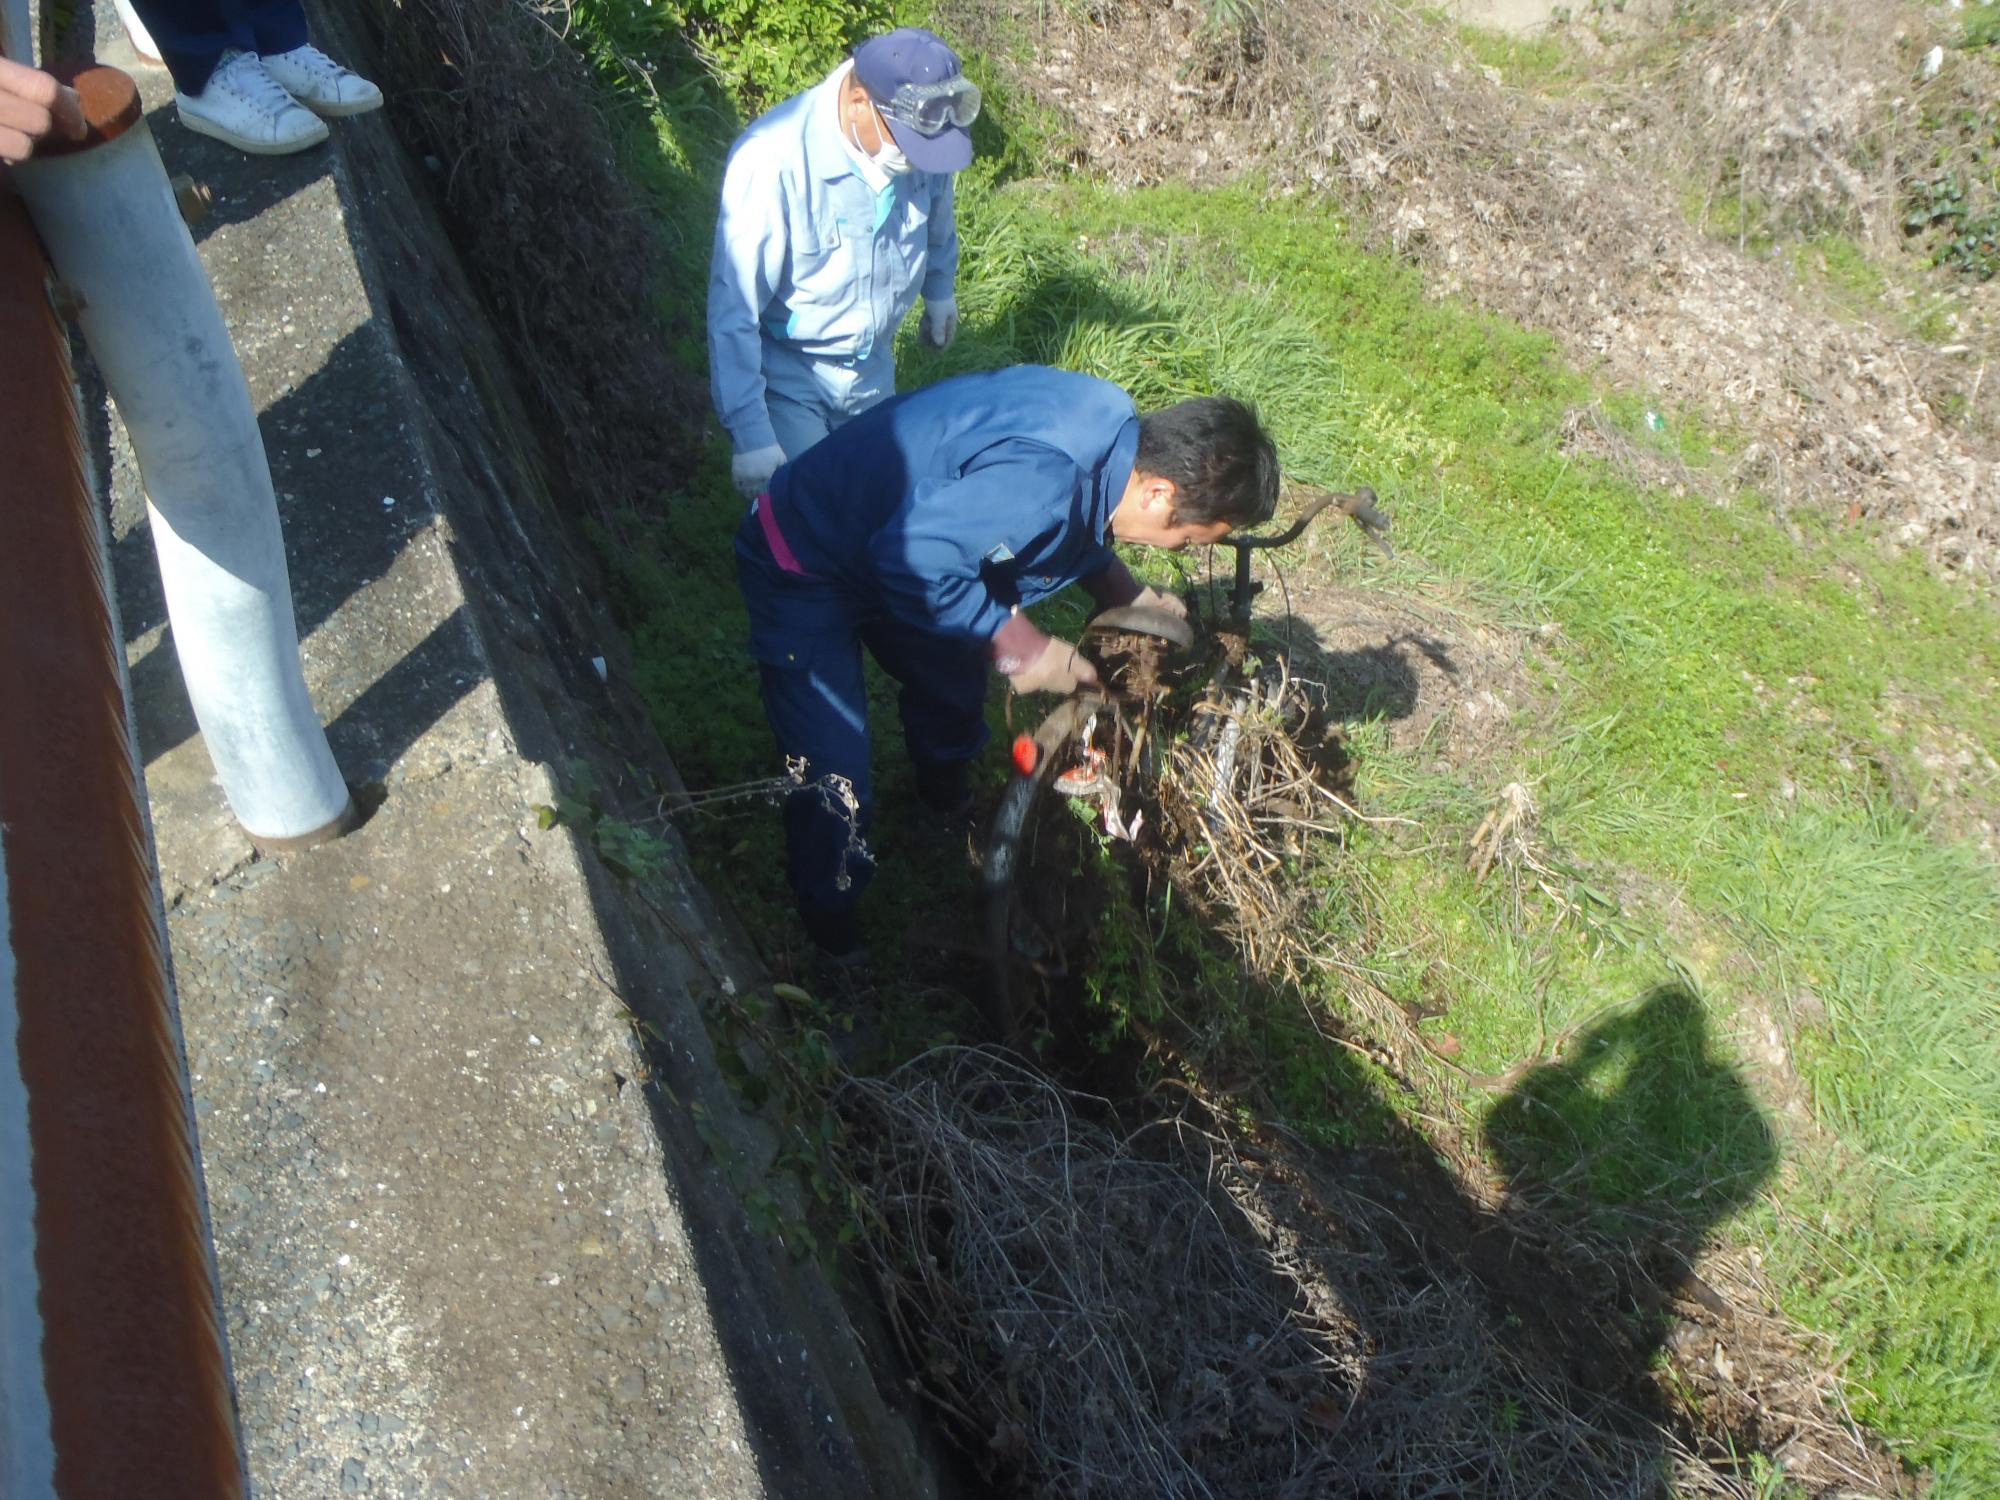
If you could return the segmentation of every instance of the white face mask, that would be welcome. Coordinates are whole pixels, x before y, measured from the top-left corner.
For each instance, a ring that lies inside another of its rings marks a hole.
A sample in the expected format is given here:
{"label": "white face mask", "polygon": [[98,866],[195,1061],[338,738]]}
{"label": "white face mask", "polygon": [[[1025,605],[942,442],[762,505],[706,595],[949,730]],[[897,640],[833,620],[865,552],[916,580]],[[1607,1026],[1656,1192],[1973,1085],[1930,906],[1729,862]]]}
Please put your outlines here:
{"label": "white face mask", "polygon": [[881,149],[871,153],[863,147],[855,130],[850,125],[848,138],[855,150],[886,175],[893,177],[905,174],[912,170],[912,165],[887,131],[883,130]]}
{"label": "white face mask", "polygon": [[912,164],[894,141],[885,134],[883,145],[880,151],[873,153],[871,159],[880,169],[891,176],[903,175],[913,170]]}
{"label": "white face mask", "polygon": [[903,175],[913,170],[912,165],[884,124],[881,129],[882,144],[879,150],[871,153],[861,143],[857,126],[851,118],[845,118],[842,122],[849,144],[879,170],[891,177]]}

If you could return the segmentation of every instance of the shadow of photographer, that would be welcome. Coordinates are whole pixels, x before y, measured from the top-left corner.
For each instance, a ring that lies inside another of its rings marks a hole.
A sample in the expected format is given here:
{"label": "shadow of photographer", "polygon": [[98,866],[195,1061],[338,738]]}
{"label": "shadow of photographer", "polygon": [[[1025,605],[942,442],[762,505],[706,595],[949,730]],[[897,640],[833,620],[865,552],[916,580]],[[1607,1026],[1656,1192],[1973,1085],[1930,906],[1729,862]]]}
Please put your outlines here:
{"label": "shadow of photographer", "polygon": [[1608,1371],[1643,1369],[1667,1332],[1669,1302],[1677,1295],[1706,1300],[1694,1265],[1713,1231],[1751,1199],[1777,1166],[1777,1144],[1751,1090],[1736,1068],[1712,1048],[1699,998],[1682,985],[1669,983],[1586,1028],[1557,1060],[1534,1066],[1486,1117],[1484,1142],[1507,1179],[1505,1216],[1518,1212],[1558,1227],[1564,1240],[1600,1269],[1604,1282],[1592,1303],[1621,1310],[1623,1326],[1569,1319],[1570,1357],[1576,1378],[1595,1381]]}

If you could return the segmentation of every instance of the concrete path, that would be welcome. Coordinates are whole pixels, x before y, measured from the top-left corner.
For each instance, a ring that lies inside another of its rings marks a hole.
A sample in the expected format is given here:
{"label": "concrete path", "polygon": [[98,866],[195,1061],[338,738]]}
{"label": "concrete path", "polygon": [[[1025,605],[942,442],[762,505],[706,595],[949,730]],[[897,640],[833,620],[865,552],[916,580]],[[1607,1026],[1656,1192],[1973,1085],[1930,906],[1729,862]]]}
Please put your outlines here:
{"label": "concrete path", "polygon": [[[381,804],[359,833],[310,853],[261,860],[230,819],[179,684],[131,455],[114,414],[100,418],[99,446],[113,485],[117,571],[251,1473],[262,1496],[733,1497],[877,1492],[846,1436],[848,1413],[802,1370],[809,1351],[750,1278],[750,1251],[697,1244],[680,1200],[717,1191],[712,1170],[672,1160],[640,1083],[647,1078],[579,854],[567,830],[539,830],[534,807],[553,800],[549,770],[520,753],[477,605],[470,607],[396,333],[371,297],[367,255],[350,232],[344,158],[326,149],[287,159],[247,159],[178,127],[164,73],[137,64],[107,3],[97,14],[98,56],[139,78],[169,171],[187,171],[216,193],[216,213],[195,232],[247,371],[281,500],[308,679],[346,776]],[[336,132],[369,132],[372,152],[394,150],[379,119],[336,123]]]}

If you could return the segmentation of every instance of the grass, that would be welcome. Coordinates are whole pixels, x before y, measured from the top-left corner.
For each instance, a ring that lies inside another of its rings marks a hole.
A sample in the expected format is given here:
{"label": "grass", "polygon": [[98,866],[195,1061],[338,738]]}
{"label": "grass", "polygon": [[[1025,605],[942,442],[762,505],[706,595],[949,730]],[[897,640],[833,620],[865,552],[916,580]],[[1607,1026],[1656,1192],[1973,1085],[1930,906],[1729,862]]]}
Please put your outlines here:
{"label": "grass", "polygon": [[[1822,1257],[1773,1220],[1771,1242],[1792,1277],[1793,1295],[1812,1320],[1829,1328],[1860,1320],[1858,1380],[1900,1411],[1909,1432],[1938,1434],[1978,1428],[2000,1377],[2000,1308],[1968,1277],[1992,1280],[1985,1262],[2000,1231],[2000,1204],[1992,1189],[2000,1164],[1992,1079],[2000,1069],[2000,1042],[1990,1024],[2000,979],[2000,938],[1984,869],[1964,851],[1940,847],[1899,813],[1872,808],[1862,837],[1845,809],[1803,809],[1780,830],[1745,828],[1714,873],[1712,884],[1776,982],[1816,996],[1823,1008],[1801,1031],[1798,1060],[1820,1116],[1834,1125],[1846,1151],[1807,1163],[1805,1195],[1777,1207],[1777,1215],[1798,1215],[1813,1198],[1840,1228],[1838,1249]],[[1933,1439],[1926,1454],[1963,1465],[1990,1492],[1992,1456]]]}
{"label": "grass", "polygon": [[1504,33],[1473,25],[1461,25],[1456,29],[1460,41],[1478,65],[1494,70],[1503,85],[1534,93],[1553,94],[1571,92],[1586,79],[1585,67],[1574,47],[1565,40],[1559,29],[1552,28],[1533,35]]}
{"label": "grass", "polygon": [[[1539,689],[1502,758],[1456,770],[1423,745],[1397,750],[1383,724],[1358,728],[1369,809],[1419,820],[1421,840],[1364,830],[1346,861],[1321,870],[1328,924],[1367,935],[1369,965],[1392,995],[1433,1006],[1472,1071],[1499,1071],[1562,1035],[1567,1051],[1497,1101],[1474,1089],[1444,1102],[1522,1189],[1563,1193],[1612,1230],[1647,1204],[1671,1203],[1689,1249],[1710,1234],[1758,1242],[1792,1312],[1846,1353],[1862,1415],[1938,1474],[1937,1497],[2000,1491],[2000,1204],[1992,1186],[2000,1143],[2000,902],[1991,865],[1892,802],[1876,761],[1907,765],[1915,721],[1954,726],[1978,744],[2000,745],[2000,628],[1992,611],[1853,530],[1803,519],[1807,543],[1793,541],[1757,494],[1669,496],[1560,449],[1564,414],[1597,401],[1634,442],[1661,444],[1697,469],[1729,443],[1672,413],[1655,434],[1635,401],[1564,365],[1549,338],[1428,295],[1416,272],[1363,250],[1334,209],[1245,187],[1128,192],[1028,176],[1051,125],[1009,118],[993,109],[993,145],[961,185],[963,334],[944,357],[903,345],[903,384],[1027,359],[1093,371],[1127,384],[1144,406],[1215,388],[1257,401],[1291,472],[1308,483],[1371,482],[1397,517],[1399,561],[1367,565],[1351,538],[1317,531],[1293,566],[1369,588],[1447,598],[1491,629],[1540,631],[1528,668]],[[619,588],[661,727],[690,783],[740,782],[769,768],[727,552],[738,511],[721,453],[615,552]],[[683,79],[630,135],[630,158],[675,239],[668,313],[696,326],[714,179],[734,115],[699,79]],[[1370,1077],[1333,1049],[1303,1046],[1265,1014],[1243,1033],[1274,1056],[1266,1095],[1291,1127],[1327,1145],[1349,1140]],[[1532,786],[1549,884],[1471,881],[1461,850],[1500,784]],[[714,829],[696,850],[752,917],[780,896],[775,818]],[[1785,1028],[1810,1115],[1780,1118],[1758,1062],[1770,1026]],[[1867,297],[1866,265],[1826,244],[1827,275]],[[894,814],[901,757],[885,750],[883,804]],[[882,923],[913,897],[885,884]],[[1555,61],[1492,62],[1529,75]]]}
{"label": "grass", "polygon": [[1988,3],[1976,3],[1966,10],[1962,31],[1955,45],[1968,50],[1992,47],[2000,43],[2000,6]]}
{"label": "grass", "polygon": [[1955,326],[1954,312],[1962,305],[1955,287],[1932,274],[1907,250],[1884,256],[1870,254],[1851,234],[1827,231],[1792,243],[1788,249],[1793,275],[1808,290],[1818,294],[1842,314],[1857,321],[1885,323],[1924,343],[1936,345],[1952,342]]}
{"label": "grass", "polygon": [[1890,289],[1889,276],[1850,234],[1827,233],[1799,241],[1791,250],[1795,272],[1804,280],[1816,281],[1845,303],[1862,308],[1878,306]]}

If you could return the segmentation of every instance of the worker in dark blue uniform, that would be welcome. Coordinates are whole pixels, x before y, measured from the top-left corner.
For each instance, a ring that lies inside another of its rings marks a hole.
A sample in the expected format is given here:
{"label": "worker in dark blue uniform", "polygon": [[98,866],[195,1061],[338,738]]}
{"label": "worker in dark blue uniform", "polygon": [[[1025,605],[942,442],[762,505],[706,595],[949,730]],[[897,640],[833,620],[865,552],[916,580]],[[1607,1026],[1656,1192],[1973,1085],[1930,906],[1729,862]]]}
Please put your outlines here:
{"label": "worker in dark blue uniform", "polygon": [[1185,613],[1179,599],[1142,586],[1109,548],[1112,540],[1171,548],[1210,543],[1273,514],[1280,477],[1274,447],[1251,408],[1225,397],[1196,398],[1141,417],[1119,386],[1081,374],[1027,366],[957,377],[892,399],[852,419],[777,472],[742,524],[734,546],[766,708],[782,756],[803,782],[785,804],[789,878],[810,937],[833,956],[858,951],[855,905],[874,868],[866,843],[872,812],[862,646],[900,683],[900,714],[920,797],[934,813],[962,816],[969,799],[968,767],[987,739],[984,706],[989,665],[1007,676],[1016,692],[1071,692],[1097,675],[1072,644],[1044,635],[1021,611],[1077,581],[1105,608],[1138,602]]}

